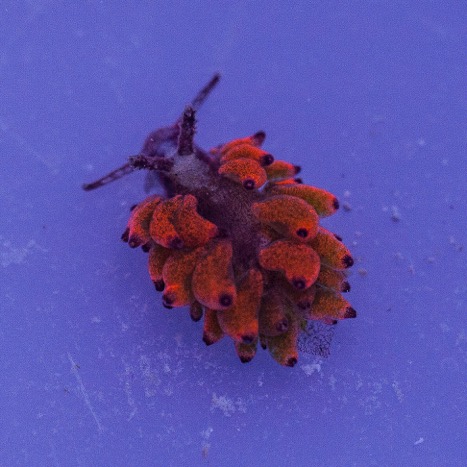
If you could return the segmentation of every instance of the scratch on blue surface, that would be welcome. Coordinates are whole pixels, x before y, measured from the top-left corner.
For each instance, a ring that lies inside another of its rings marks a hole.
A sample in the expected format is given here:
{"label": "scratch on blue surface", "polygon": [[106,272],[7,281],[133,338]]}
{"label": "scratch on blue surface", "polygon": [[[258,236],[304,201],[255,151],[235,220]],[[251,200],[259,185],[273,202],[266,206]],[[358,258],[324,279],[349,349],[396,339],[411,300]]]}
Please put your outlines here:
{"label": "scratch on blue surface", "polygon": [[53,173],[57,173],[57,169],[56,164],[46,159],[43,154],[36,150],[28,141],[28,140],[19,133],[12,129],[9,123],[7,123],[4,119],[0,117],[0,130],[11,138],[18,146],[23,151],[23,155],[31,156],[42,164]]}
{"label": "scratch on blue surface", "polygon": [[71,371],[75,377],[82,395],[84,399],[85,403],[92,415],[96,423],[99,433],[103,433],[103,427],[97,415],[94,410],[92,405],[87,391],[83,383],[81,376],[79,375],[78,368],[70,353],[68,351],[67,355],[71,365]]}

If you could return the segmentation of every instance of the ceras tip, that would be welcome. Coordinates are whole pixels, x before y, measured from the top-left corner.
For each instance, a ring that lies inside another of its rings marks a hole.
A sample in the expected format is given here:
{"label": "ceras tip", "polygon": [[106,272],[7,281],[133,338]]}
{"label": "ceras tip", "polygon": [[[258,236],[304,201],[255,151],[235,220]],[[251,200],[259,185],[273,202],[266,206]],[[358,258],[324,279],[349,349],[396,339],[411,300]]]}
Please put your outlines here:
{"label": "ceras tip", "polygon": [[348,319],[349,318],[356,318],[357,314],[356,310],[351,307],[348,307],[345,312],[344,317],[344,318]]}
{"label": "ceras tip", "polygon": [[154,281],[154,286],[156,290],[156,291],[160,292],[164,290],[165,286],[164,281],[162,280],[156,280],[158,281]]}

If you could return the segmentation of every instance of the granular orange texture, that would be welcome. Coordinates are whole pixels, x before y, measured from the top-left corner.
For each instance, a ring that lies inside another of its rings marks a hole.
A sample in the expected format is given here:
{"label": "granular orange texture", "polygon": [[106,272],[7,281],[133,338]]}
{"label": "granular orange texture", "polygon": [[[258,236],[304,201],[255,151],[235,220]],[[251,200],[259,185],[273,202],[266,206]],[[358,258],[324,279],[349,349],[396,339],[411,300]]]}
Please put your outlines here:
{"label": "granular orange texture", "polygon": [[266,183],[267,179],[266,173],[265,171],[258,162],[252,159],[242,158],[227,161],[220,166],[218,173],[223,176],[243,185],[244,188],[250,190],[261,188]]}
{"label": "granular orange texture", "polygon": [[254,213],[260,222],[269,226],[288,239],[303,242],[313,238],[316,234],[318,230],[319,218],[314,208],[301,199],[293,196],[283,195],[269,197],[264,201],[258,203],[254,203],[252,207]]}
{"label": "granular orange texture", "polygon": [[339,206],[337,198],[327,191],[314,187],[306,185],[294,183],[295,184],[274,184],[268,191],[272,194],[281,194],[294,196],[302,199],[312,206],[316,211],[320,217],[326,217],[335,213]]}
{"label": "granular orange texture", "polygon": [[272,271],[278,271],[282,273],[290,284],[300,291],[308,288],[315,283],[319,273],[320,267],[320,262],[319,257],[315,251],[307,245],[295,243],[289,240],[278,240],[259,251],[259,263],[265,270]]}
{"label": "granular orange texture", "polygon": [[252,344],[258,340],[258,319],[259,309],[263,292],[263,278],[261,272],[255,269],[251,269],[239,283],[237,291],[237,297],[232,307],[227,310],[219,311],[217,316],[219,324],[224,333],[232,338],[235,342],[242,342],[246,344]]}
{"label": "granular orange texture", "polygon": [[234,276],[232,268],[232,245],[230,241],[226,240],[218,240],[209,245],[196,263],[194,270],[192,284],[193,293],[196,298],[203,306],[216,310],[224,310],[230,308],[234,303],[237,294]]}
{"label": "granular orange texture", "polygon": [[122,236],[128,243],[130,247],[134,248],[149,243],[151,239],[149,232],[149,225],[151,221],[153,213],[155,209],[162,199],[160,196],[151,196],[133,208],[130,217],[126,230]]}

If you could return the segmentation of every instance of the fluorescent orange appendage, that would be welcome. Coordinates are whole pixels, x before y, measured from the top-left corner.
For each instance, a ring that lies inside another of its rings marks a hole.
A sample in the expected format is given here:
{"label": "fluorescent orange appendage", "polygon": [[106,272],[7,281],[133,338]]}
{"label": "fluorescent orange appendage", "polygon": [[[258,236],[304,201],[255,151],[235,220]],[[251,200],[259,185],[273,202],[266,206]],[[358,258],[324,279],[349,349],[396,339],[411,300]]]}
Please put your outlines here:
{"label": "fluorescent orange appendage", "polygon": [[321,267],[320,272],[317,279],[317,283],[324,287],[329,288],[335,290],[339,292],[347,292],[350,290],[350,286],[347,281],[347,277],[343,271],[332,269],[324,264],[322,264]]}
{"label": "fluorescent orange appendage", "polygon": [[281,194],[295,196],[302,199],[311,205],[315,209],[319,216],[324,217],[329,216],[335,213],[339,206],[337,198],[332,194],[324,190],[312,186],[301,184],[278,184],[271,187],[268,192],[272,194]]}
{"label": "fluorescent orange appendage", "polygon": [[295,176],[301,169],[297,166],[281,160],[276,160],[270,165],[265,168],[268,180],[276,180],[287,179]]}
{"label": "fluorescent orange appendage", "polygon": [[174,251],[169,257],[165,263],[163,269],[163,278],[165,285],[163,296],[163,302],[166,306],[175,307],[185,306],[193,302],[194,298],[191,289],[191,277],[197,260],[201,252],[199,248],[190,252],[180,251]]}
{"label": "fluorescent orange appendage", "polygon": [[285,310],[284,301],[279,294],[271,290],[267,295],[263,296],[259,316],[259,329],[260,333],[266,336],[276,336],[285,333],[289,326],[289,321],[286,315]]}
{"label": "fluorescent orange appendage", "polygon": [[289,316],[289,325],[288,329],[285,333],[272,337],[266,337],[265,342],[272,356],[279,364],[292,367],[297,363],[298,359],[297,339],[298,337],[298,323]]}
{"label": "fluorescent orange appendage", "polygon": [[233,148],[240,145],[244,145],[244,144],[253,146],[258,147],[262,145],[264,141],[265,137],[265,133],[260,131],[253,135],[248,137],[236,139],[229,142],[221,146],[220,150],[221,154],[225,154]]}
{"label": "fluorescent orange appendage", "polygon": [[251,361],[254,357],[256,353],[257,349],[257,341],[250,344],[246,344],[242,342],[234,341],[235,349],[239,358],[243,364]]}
{"label": "fluorescent orange appendage", "polygon": [[149,243],[151,239],[149,232],[149,227],[153,212],[157,205],[161,202],[162,198],[159,196],[152,196],[147,198],[137,205],[132,211],[128,222],[126,234],[128,238],[127,240],[130,247],[134,248]]}
{"label": "fluorescent orange appendage", "polygon": [[228,178],[242,185],[245,189],[250,190],[257,189],[264,185],[267,180],[265,171],[255,160],[243,158],[241,159],[235,159],[225,163],[219,168],[218,173],[223,176]]}
{"label": "fluorescent orange appendage", "polygon": [[204,313],[203,332],[203,340],[207,345],[211,345],[217,342],[225,336],[222,330],[219,325],[217,317],[217,311],[207,308],[206,308]]}
{"label": "fluorescent orange appendage", "polygon": [[148,263],[148,268],[150,277],[154,284],[157,291],[161,291],[164,289],[163,274],[163,268],[166,261],[172,252],[172,251],[161,246],[154,243],[149,252]]}
{"label": "fluorescent orange appendage", "polygon": [[301,199],[291,196],[282,195],[280,196],[274,196],[258,203],[254,203],[252,207],[253,212],[261,222],[268,225],[283,235],[290,239],[300,242],[305,242],[313,238],[316,234],[318,230],[319,218],[313,207]]}
{"label": "fluorescent orange appendage", "polygon": [[215,242],[207,252],[198,260],[193,274],[192,283],[192,289],[197,300],[206,307],[216,310],[225,310],[229,308],[234,304],[236,297],[236,289],[234,281],[231,261],[232,259],[232,245],[230,241],[223,240]]}
{"label": "fluorescent orange appendage", "polygon": [[307,318],[315,298],[316,288],[314,284],[304,290],[300,290],[292,286],[288,283],[282,284],[282,285],[285,296],[292,306],[297,314],[302,317]]}
{"label": "fluorescent orange appendage", "polygon": [[344,298],[339,294],[327,289],[317,289],[316,296],[312,306],[311,314],[311,318],[317,320],[334,319],[339,320],[356,317],[356,312]]}
{"label": "fluorescent orange appendage", "polygon": [[190,306],[190,316],[192,320],[196,322],[200,320],[203,316],[203,309],[202,305],[195,301]]}
{"label": "fluorescent orange appendage", "polygon": [[327,264],[331,268],[340,270],[345,269],[353,265],[354,262],[349,250],[335,235],[324,228],[320,227],[317,234],[309,243],[309,244],[318,254],[323,262]]}
{"label": "fluorescent orange appendage", "polygon": [[182,241],[173,223],[174,217],[177,211],[182,204],[183,198],[180,194],[174,197],[160,203],[156,207],[154,211],[150,225],[150,235],[155,242],[167,248],[180,248],[184,246]]}
{"label": "fluorescent orange appendage", "polygon": [[222,151],[223,155],[221,159],[221,163],[223,164],[236,159],[244,158],[256,161],[259,165],[263,166],[267,166],[272,164],[274,160],[273,156],[265,151],[257,147],[247,144],[239,144],[232,148],[226,152]]}
{"label": "fluorescent orange appendage", "polygon": [[193,248],[205,245],[213,238],[217,235],[218,231],[216,225],[208,221],[198,214],[197,209],[197,200],[192,194],[184,196],[180,205],[173,217],[173,224],[178,235],[182,242],[184,247],[189,248]]}
{"label": "fluorescent orange appendage", "polygon": [[311,286],[316,280],[319,274],[320,264],[319,258],[315,251],[307,245],[294,243],[286,240],[280,240],[273,243],[260,251],[259,258],[260,265],[264,268],[271,271],[278,271],[282,272],[289,283],[299,290],[303,290]]}
{"label": "fluorescent orange appendage", "polygon": [[261,272],[255,269],[251,269],[239,285],[237,289],[237,297],[234,305],[229,309],[225,311],[219,312],[217,316],[221,329],[235,341],[250,344],[258,339],[258,315],[263,289],[263,281]]}

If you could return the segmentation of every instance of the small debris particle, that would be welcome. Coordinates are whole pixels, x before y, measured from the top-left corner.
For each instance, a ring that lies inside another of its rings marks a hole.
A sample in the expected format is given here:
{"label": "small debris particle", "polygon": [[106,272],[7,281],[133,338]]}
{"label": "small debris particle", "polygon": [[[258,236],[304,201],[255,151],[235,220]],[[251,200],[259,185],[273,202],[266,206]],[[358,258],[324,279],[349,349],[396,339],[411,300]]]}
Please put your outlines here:
{"label": "small debris particle", "polygon": [[450,328],[448,324],[446,323],[440,323],[440,328],[443,333],[446,333],[450,331]]}
{"label": "small debris particle", "polygon": [[5,268],[13,264],[19,265],[23,263],[26,257],[30,254],[35,250],[46,252],[46,250],[40,247],[34,240],[30,240],[25,246],[21,247],[16,247],[9,241],[0,236],[0,262],[1,266]]}
{"label": "small debris particle", "polygon": [[393,205],[392,207],[391,205],[391,218],[393,222],[399,222],[401,218],[401,216],[399,210],[397,206]]}
{"label": "small debris particle", "polygon": [[209,454],[210,445],[209,443],[205,443],[202,447],[201,456],[202,454],[202,459],[205,460],[207,459]]}
{"label": "small debris particle", "polygon": [[425,441],[423,437],[421,437],[416,441],[415,440],[414,445],[418,445],[423,443]]}
{"label": "small debris particle", "polygon": [[312,363],[304,365],[301,366],[302,369],[307,376],[309,376],[316,372],[316,373],[320,373],[321,371],[321,364],[318,362],[314,363]]}
{"label": "small debris particle", "polygon": [[463,246],[456,240],[454,236],[450,236],[449,239],[449,244],[455,248],[455,250],[460,252],[463,250]]}
{"label": "small debris particle", "polygon": [[212,427],[208,427],[207,429],[202,431],[201,434],[202,438],[206,440],[210,440],[209,439],[213,431],[213,429]]}
{"label": "small debris particle", "polygon": [[403,394],[398,382],[395,379],[392,384],[392,387],[399,402],[402,403],[404,398]]}
{"label": "small debris particle", "polygon": [[203,459],[207,459],[211,445],[208,441],[213,431],[213,427],[208,427],[207,429],[201,432],[201,435],[203,439],[201,451],[201,454]]}
{"label": "small debris particle", "polygon": [[221,410],[226,417],[230,417],[236,410],[234,403],[232,400],[225,396],[217,396],[216,393],[213,393],[211,403],[211,411],[217,408],[217,409]]}
{"label": "small debris particle", "polygon": [[258,381],[257,382],[259,387],[262,387],[264,383],[264,372],[262,372],[258,378]]}

